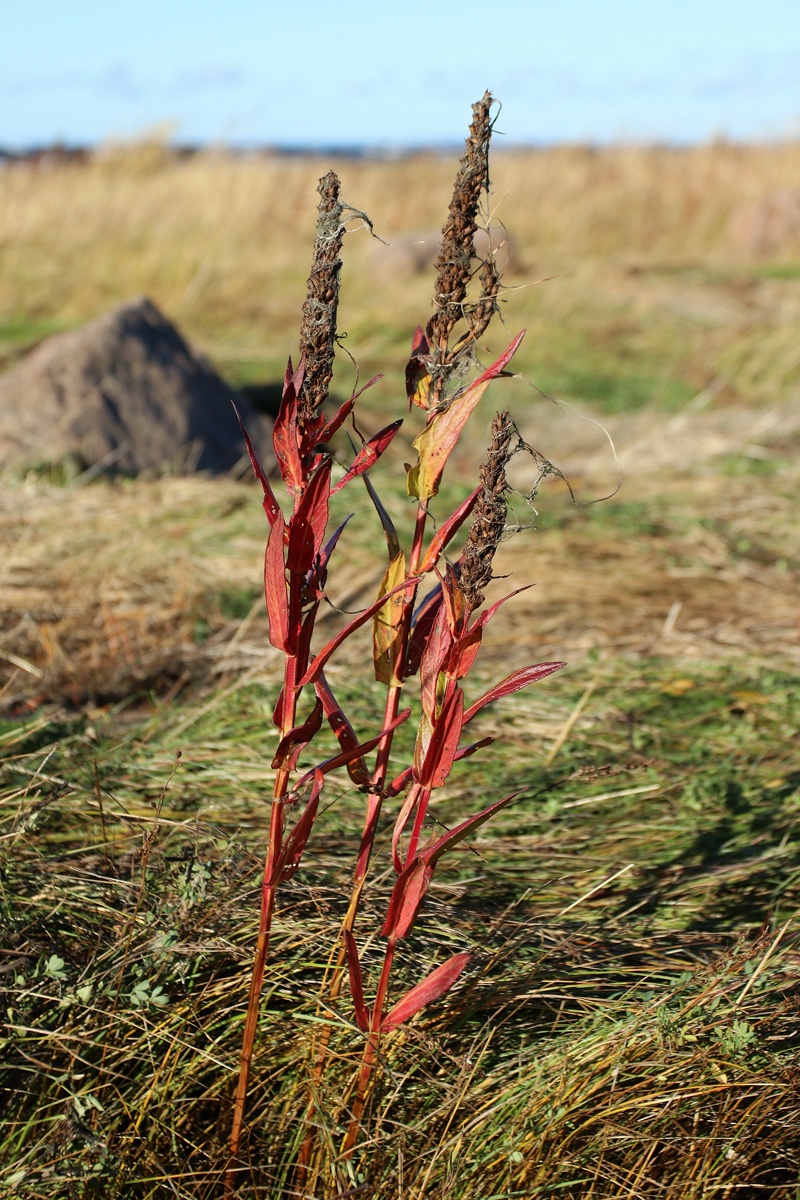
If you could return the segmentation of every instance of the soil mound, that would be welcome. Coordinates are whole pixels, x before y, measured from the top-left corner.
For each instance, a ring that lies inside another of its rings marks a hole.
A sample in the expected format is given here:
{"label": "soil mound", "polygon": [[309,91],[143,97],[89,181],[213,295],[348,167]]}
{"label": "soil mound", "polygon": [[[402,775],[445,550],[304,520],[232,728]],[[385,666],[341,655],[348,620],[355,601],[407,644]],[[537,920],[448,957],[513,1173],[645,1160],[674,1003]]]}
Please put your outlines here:
{"label": "soil mound", "polygon": [[228,386],[147,298],[126,303],[78,330],[50,337],[0,377],[0,467],[55,464],[71,458],[82,466],[131,474],[167,470],[183,474],[198,470],[220,475],[232,469],[245,453],[244,441],[231,403],[235,401],[266,467],[272,462],[269,434],[271,422]]}

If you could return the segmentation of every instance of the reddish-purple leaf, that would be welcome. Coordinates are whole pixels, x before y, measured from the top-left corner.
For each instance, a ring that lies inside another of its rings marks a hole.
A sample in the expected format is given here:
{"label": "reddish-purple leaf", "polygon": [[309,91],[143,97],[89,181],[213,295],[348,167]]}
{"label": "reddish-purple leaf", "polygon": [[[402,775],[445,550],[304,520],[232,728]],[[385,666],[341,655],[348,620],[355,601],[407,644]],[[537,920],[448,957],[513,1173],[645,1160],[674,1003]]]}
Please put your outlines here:
{"label": "reddish-purple leaf", "polygon": [[419,669],[438,612],[443,601],[442,586],[440,582],[425,598],[414,612],[404,671],[404,678],[408,678],[416,674]]}
{"label": "reddish-purple leaf", "polygon": [[396,880],[382,932],[383,936],[400,940],[407,936],[413,925],[433,875],[433,867],[428,865],[421,857],[417,857],[408,867],[403,870]]}
{"label": "reddish-purple leaf", "polygon": [[265,597],[269,623],[269,638],[271,645],[288,653],[290,649],[290,638],[285,570],[285,550],[284,541],[286,526],[280,509],[268,535],[265,559],[264,577],[265,585]]}
{"label": "reddish-purple leaf", "polygon": [[[297,495],[303,490],[304,474],[299,450],[297,420],[299,401],[293,378],[290,379],[291,362],[290,361],[280,408],[273,425],[273,446],[282,478],[290,494]],[[303,369],[302,361],[298,371]]]}
{"label": "reddish-purple leaf", "polygon": [[241,416],[235,403],[232,404],[243,435],[248,455],[255,474],[262,488],[264,495],[263,506],[270,524],[274,524],[280,510],[265,472],[252,444]]}
{"label": "reddish-purple leaf", "polygon": [[[316,679],[330,657],[353,632],[364,624],[377,612],[394,592],[389,592],[374,602],[359,614],[317,654],[307,671],[299,681],[298,686],[304,686]],[[406,589],[412,590],[419,582],[419,577],[413,577],[400,584],[394,591]]]}
{"label": "reddish-purple leaf", "polygon": [[345,475],[331,490],[331,495],[336,494],[352,480],[371,468],[388,447],[403,423],[401,419],[394,422],[377,433],[364,445],[358,453],[353,463]]}
{"label": "reddish-purple leaf", "polygon": [[423,1008],[441,997],[451,988],[468,964],[471,958],[469,953],[463,952],[453,956],[414,987],[399,1001],[391,1009],[381,1023],[381,1032],[386,1033],[396,1028],[407,1021]]}
{"label": "reddish-purple leaf", "polygon": [[311,795],[302,814],[287,837],[281,852],[278,866],[276,870],[278,883],[287,881],[294,875],[299,865],[317,814],[320,796],[324,781],[321,772],[314,772],[314,780]]}
{"label": "reddish-purple leaf", "polygon": [[433,869],[441,856],[490,819],[492,815],[508,805],[528,789],[521,788],[462,822],[447,833],[431,842],[419,851],[419,856]]}
{"label": "reddish-purple leaf", "polygon": [[459,761],[474,754],[478,751],[492,744],[497,739],[493,736],[487,736],[474,743],[459,749],[455,757],[455,761]]}
{"label": "reddish-purple leaf", "polygon": [[367,1032],[370,1024],[369,1014],[365,1002],[361,967],[357,947],[352,932],[345,928],[343,932],[343,936],[349,971],[351,992],[357,1024],[361,1032]]}
{"label": "reddish-purple leaf", "polygon": [[303,747],[309,743],[321,728],[323,716],[323,705],[321,700],[317,699],[311,712],[306,720],[289,731],[280,741],[271,764],[272,769],[278,770],[284,767],[293,769]]}
{"label": "reddish-purple leaf", "polygon": [[409,790],[402,804],[394,825],[391,844],[394,865],[397,872],[402,873],[403,869],[399,848],[401,838],[408,823],[420,803],[427,805],[431,793],[425,791],[416,779],[414,783]]}
{"label": "reddish-purple leaf", "polygon": [[434,720],[437,701],[439,675],[452,643],[452,635],[449,624],[444,592],[442,592],[443,601],[436,613],[421,661],[420,670],[420,684],[421,700],[423,711],[430,721]]}
{"label": "reddish-purple leaf", "polygon": [[376,736],[351,748],[345,749],[339,754],[330,758],[319,764],[300,779],[295,787],[301,788],[316,769],[325,774],[364,756],[377,746],[384,737],[391,733],[408,719],[412,709],[405,709]]}
{"label": "reddish-purple leaf", "polygon": [[433,570],[440,556],[474,508],[477,499],[483,488],[479,485],[438,529],[431,542],[420,567],[420,573],[423,574]]}
{"label": "reddish-purple leaf", "polygon": [[316,436],[317,443],[323,445],[327,443],[330,439],[339,429],[352,411],[355,403],[355,397],[352,397],[341,405],[337,412],[331,420],[321,428]]}
{"label": "reddish-purple leaf", "polygon": [[327,541],[306,577],[306,589],[311,591],[320,600],[327,580],[327,570],[330,558],[347,524],[354,514],[350,514],[337,528]]}
{"label": "reddish-purple leaf", "polygon": [[[322,703],[325,715],[340,746],[343,751],[356,750],[360,744],[353,728],[335,697],[325,676],[322,672],[314,684],[316,692]],[[352,781],[359,787],[368,787],[372,780],[363,757],[359,756],[346,764],[348,773]]]}
{"label": "reddish-purple leaf", "polygon": [[311,569],[314,558],[320,549],[328,518],[328,502],[330,487],[331,460],[326,458],[305,487],[296,509],[289,522],[289,541],[286,566],[292,571],[305,574]]}
{"label": "reddish-purple leaf", "polygon": [[463,723],[465,725],[472,720],[474,716],[486,706],[501,698],[514,693],[566,666],[565,662],[552,662],[530,666],[514,672],[501,682],[490,689],[470,706],[465,713]]}
{"label": "reddish-purple leaf", "polygon": [[435,722],[422,769],[420,781],[423,787],[432,790],[444,786],[454,761],[463,724],[464,698],[462,690],[456,687],[444,705],[440,714]]}
{"label": "reddish-purple leaf", "polygon": [[407,786],[411,781],[413,777],[414,767],[407,768],[390,783],[384,790],[385,797],[390,798],[399,795]]}

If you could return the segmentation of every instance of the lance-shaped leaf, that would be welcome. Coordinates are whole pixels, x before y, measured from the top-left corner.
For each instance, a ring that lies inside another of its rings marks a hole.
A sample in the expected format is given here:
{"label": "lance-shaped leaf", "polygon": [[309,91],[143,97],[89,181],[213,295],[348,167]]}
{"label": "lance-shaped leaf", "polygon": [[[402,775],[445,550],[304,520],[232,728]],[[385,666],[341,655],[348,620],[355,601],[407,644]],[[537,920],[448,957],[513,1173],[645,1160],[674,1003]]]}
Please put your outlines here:
{"label": "lance-shaped leaf", "polygon": [[305,574],[311,569],[314,558],[321,548],[328,517],[332,460],[326,458],[304,489],[294,513],[290,519],[287,558],[287,566],[291,571]]}
{"label": "lance-shaped leaf", "polygon": [[[290,494],[299,495],[304,483],[304,473],[300,454],[297,421],[300,389],[296,390],[294,380],[298,374],[291,376],[291,360],[289,361],[281,404],[273,425],[272,437],[274,450],[282,478]],[[298,371],[303,369],[302,361]]]}
{"label": "lance-shaped leaf", "polygon": [[439,483],[446,463],[473,411],[491,381],[503,373],[524,336],[524,332],[515,338],[498,360],[461,393],[454,398],[447,409],[433,416],[424,430],[415,440],[413,444],[419,455],[419,462],[408,471],[408,493],[425,503],[438,492]]}
{"label": "lance-shaped leaf", "polygon": [[380,596],[392,595],[375,614],[373,620],[373,657],[376,681],[393,687],[401,682],[398,676],[399,659],[403,649],[402,618],[405,606],[405,597],[398,589],[406,574],[406,560],[405,555],[401,550],[389,564],[383,578],[379,592]]}
{"label": "lance-shaped leaf", "polygon": [[413,925],[433,875],[433,867],[420,857],[416,857],[397,877],[390,901],[385,922],[381,932],[383,936],[400,940],[407,936]]}
{"label": "lance-shaped leaf", "polygon": [[456,756],[460,736],[464,721],[464,698],[462,690],[456,687],[445,703],[435,725],[425,756],[420,779],[422,786],[431,790],[444,786]]}
{"label": "lance-shaped leaf", "polygon": [[290,730],[280,741],[271,764],[272,769],[277,770],[282,768],[293,769],[304,746],[308,744],[319,731],[321,727],[323,716],[323,703],[317,699],[311,712],[304,722]]}
{"label": "lance-shaped leaf", "polygon": [[301,789],[312,775],[316,771],[326,774],[359,758],[368,753],[378,745],[382,739],[390,734],[408,719],[412,709],[405,709],[376,736],[324,761],[308,772],[298,781],[296,788]]}
{"label": "lance-shaped leaf", "polygon": [[337,432],[352,411],[355,404],[355,397],[351,397],[341,405],[334,417],[326,424],[321,427],[316,435],[316,443],[323,445],[328,442],[333,435]]}
{"label": "lance-shaped leaf", "polygon": [[374,507],[378,515],[386,537],[390,559],[395,558],[400,552],[400,542],[394,525],[388,513],[382,503],[367,474],[363,474],[362,478]]}
{"label": "lance-shaped leaf", "polygon": [[311,569],[307,574],[305,582],[306,591],[311,593],[319,599],[323,599],[323,592],[327,579],[327,571],[330,558],[347,524],[352,518],[353,514],[349,514],[340,524],[329,538],[320,552]]}
{"label": "lance-shaped leaf", "polygon": [[382,373],[373,377],[346,401],[340,407],[332,419],[326,424],[320,419],[319,428],[315,433],[315,440],[317,444],[325,444],[341,427],[346,419],[353,410],[356,403],[363,393],[373,386],[383,378]]}
{"label": "lance-shaped leaf", "polygon": [[381,430],[366,442],[357,455],[353,463],[343,478],[333,488],[330,494],[334,495],[347,485],[352,479],[361,475],[372,467],[388,447],[403,423],[402,418]]}
{"label": "lance-shaped leaf", "polygon": [[[325,676],[322,672],[314,685],[317,694],[322,703],[325,716],[343,751],[359,750],[358,738],[352,726],[334,695]],[[360,755],[345,765],[351,779],[358,787],[368,787],[371,782],[371,777],[363,757]]]}
{"label": "lance-shaped leaf", "polygon": [[321,772],[315,771],[313,775],[313,785],[310,797],[303,812],[284,842],[274,873],[274,886],[291,878],[297,869],[315,821],[324,780]]}
{"label": "lance-shaped leaf", "polygon": [[432,972],[422,981],[414,987],[399,1001],[391,1008],[381,1023],[381,1032],[386,1033],[400,1026],[429,1004],[443,996],[454,984],[468,964],[471,958],[469,953],[463,952],[453,956]]}
{"label": "lance-shaped leaf", "polygon": [[367,1032],[371,1023],[364,996],[362,972],[357,947],[352,932],[346,928],[342,931],[349,971],[351,993],[356,1019],[359,1029],[363,1032]]}
{"label": "lance-shaped leaf", "polygon": [[412,780],[414,771],[413,767],[408,767],[401,772],[384,790],[384,796],[388,798],[397,796],[405,789]]}
{"label": "lance-shaped leaf", "polygon": [[443,593],[443,601],[437,611],[427,640],[420,667],[420,687],[422,708],[431,723],[435,717],[437,702],[440,698],[439,691],[439,679],[442,667],[453,641]]}
{"label": "lance-shaped leaf", "polygon": [[428,594],[414,612],[412,619],[412,623],[404,671],[404,678],[408,678],[416,674],[419,669],[439,608],[443,602],[441,582]]}
{"label": "lance-shaped leaf", "polygon": [[[414,766],[405,769],[383,789],[383,795],[387,798],[398,796],[412,781],[414,774]],[[493,736],[487,736],[467,746],[460,748],[455,755],[455,762],[471,756],[480,750],[490,745],[497,739]]]}
{"label": "lance-shaped leaf", "polygon": [[400,841],[407,825],[421,803],[427,807],[431,792],[425,790],[416,778],[404,799],[394,825],[391,846],[394,866],[396,871],[402,874],[403,870],[402,858],[400,854]]}
{"label": "lance-shaped leaf", "polygon": [[420,566],[420,573],[426,573],[434,569],[441,554],[458,531],[461,526],[471,513],[482,489],[480,484],[440,527],[432,539],[424,558]]}
{"label": "lance-shaped leaf", "polygon": [[254,472],[262,488],[264,495],[263,506],[270,524],[274,524],[280,510],[265,472],[251,441],[241,416],[236,405],[232,402],[236,416],[244,438],[247,451]]}
{"label": "lance-shaped leaf", "polygon": [[[360,613],[317,654],[307,671],[299,681],[298,686],[304,686],[316,679],[328,660],[343,642],[357,629],[369,620],[382,606],[392,593],[388,593],[374,602]],[[419,577],[414,577],[402,582],[396,590],[411,590],[416,587],[419,582]]]}
{"label": "lance-shaped leaf", "polygon": [[464,714],[463,725],[469,723],[483,708],[497,700],[514,693],[551,674],[565,666],[565,662],[551,662],[530,666],[514,672],[485,693],[468,708]]}
{"label": "lance-shaped leaf", "polygon": [[290,652],[290,641],[289,620],[285,568],[285,539],[286,525],[280,509],[270,529],[266,547],[264,572],[265,598],[269,622],[269,641],[275,647],[286,652]]}
{"label": "lance-shaped leaf", "polygon": [[428,844],[419,851],[419,856],[433,868],[444,853],[463,840],[492,817],[497,812],[511,804],[516,798],[528,791],[527,787],[523,787],[496,802],[480,812],[468,818],[446,833]]}

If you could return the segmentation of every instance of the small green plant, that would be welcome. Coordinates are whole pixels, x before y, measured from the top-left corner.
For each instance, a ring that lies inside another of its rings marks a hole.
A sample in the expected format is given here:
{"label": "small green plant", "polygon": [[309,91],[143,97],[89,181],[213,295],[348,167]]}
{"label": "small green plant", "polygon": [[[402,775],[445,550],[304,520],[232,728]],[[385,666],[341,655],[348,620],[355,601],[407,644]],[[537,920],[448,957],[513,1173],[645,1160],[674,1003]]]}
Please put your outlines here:
{"label": "small green plant", "polygon": [[[339,1000],[346,966],[354,1021],[365,1039],[340,1147],[340,1161],[347,1165],[357,1145],[383,1039],[451,988],[471,960],[468,952],[455,953],[399,998],[391,998],[392,967],[399,943],[409,936],[441,858],[520,794],[507,795],[432,837],[426,835],[426,818],[433,793],[444,786],[455,763],[491,744],[493,737],[465,743],[464,735],[474,718],[488,705],[547,676],[563,665],[557,661],[521,667],[469,703],[462,686],[476,660],[485,630],[504,600],[481,611],[496,549],[506,528],[506,464],[524,445],[508,412],[496,414],[479,484],[430,535],[431,507],[450,455],[489,384],[504,374],[523,337],[518,334],[494,364],[467,383],[477,344],[496,310],[500,279],[491,255],[478,268],[478,297],[470,299],[480,202],[489,188],[490,94],[473,107],[473,121],[456,182],[438,259],[433,318],[414,335],[406,375],[408,403],[424,412],[425,426],[414,442],[418,460],[407,468],[407,491],[417,507],[411,546],[406,550],[368,475],[388,448],[403,422],[397,419],[367,439],[356,422],[356,393],[331,418],[325,414],[335,346],[341,248],[348,211],[333,172],[322,178],[316,243],[303,317],[299,366],[289,365],[273,434],[275,457],[291,505],[286,515],[248,438],[247,443],[269,526],[263,574],[271,644],[284,655],[283,683],[272,718],[279,732],[258,938],[245,1023],[231,1137],[227,1194],[234,1192],[262,986],[278,887],[296,873],[318,813],[327,774],[343,766],[366,798],[364,823],[338,955],[325,985],[324,1006],[329,1013]],[[330,498],[362,477],[383,529],[388,560],[376,599],[321,648],[313,648],[316,618],[327,593],[328,571],[347,521],[328,533]],[[385,949],[375,994],[369,999],[354,929],[384,803],[398,803],[391,844],[394,885],[380,933]],[[372,671],[387,691],[382,726],[366,738],[358,737],[324,670],[348,637],[372,621]],[[332,1025],[327,1023],[317,1040],[307,1114],[307,1133],[297,1160],[298,1188],[312,1194],[320,1166],[314,1145],[315,1096],[327,1062]],[[400,766],[392,762],[393,734],[413,713],[400,702],[416,677],[419,715],[412,760]],[[361,445],[343,476],[333,483],[333,457],[323,449],[348,420]],[[338,741],[339,752],[301,771],[299,764],[326,720]],[[453,540],[467,521],[470,526],[458,560],[447,554]]]}

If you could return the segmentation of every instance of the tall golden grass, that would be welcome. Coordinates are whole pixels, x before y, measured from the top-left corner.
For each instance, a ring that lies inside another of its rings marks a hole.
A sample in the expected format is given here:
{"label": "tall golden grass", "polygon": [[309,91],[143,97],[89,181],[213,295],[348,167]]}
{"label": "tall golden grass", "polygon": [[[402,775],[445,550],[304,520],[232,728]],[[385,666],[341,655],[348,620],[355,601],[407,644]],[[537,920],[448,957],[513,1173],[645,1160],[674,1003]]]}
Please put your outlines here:
{"label": "tall golden grass", "polygon": [[[774,203],[790,207],[800,195],[800,143],[742,146],[719,142],[694,149],[623,147],[596,150],[582,146],[494,152],[491,219],[508,227],[526,271],[508,281],[504,310],[511,325],[530,328],[521,366],[538,371],[535,382],[580,394],[580,380],[563,379],[563,360],[593,354],[598,372],[612,342],[653,369],[655,394],[660,369],[680,374],[690,392],[720,375],[742,396],[771,396],[794,376],[792,350],[798,303],[797,265],[800,261],[800,222],[784,215],[778,239],[763,262],[754,227]],[[137,293],[147,293],[238,382],[279,371],[292,344],[303,291],[307,231],[313,223],[315,183],[330,161],[210,150],[181,160],[155,141],[98,151],[88,164],[9,168],[0,173],[0,357],[55,326],[76,324]],[[446,205],[455,156],[432,153],[398,161],[342,161],[335,163],[347,201],[370,214],[385,241],[437,230]],[[381,249],[355,219],[345,249],[347,300],[340,321],[366,370],[429,312],[430,278],[411,275],[394,284],[375,280]],[[530,287],[528,280],[558,276],[543,287]]]}

